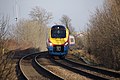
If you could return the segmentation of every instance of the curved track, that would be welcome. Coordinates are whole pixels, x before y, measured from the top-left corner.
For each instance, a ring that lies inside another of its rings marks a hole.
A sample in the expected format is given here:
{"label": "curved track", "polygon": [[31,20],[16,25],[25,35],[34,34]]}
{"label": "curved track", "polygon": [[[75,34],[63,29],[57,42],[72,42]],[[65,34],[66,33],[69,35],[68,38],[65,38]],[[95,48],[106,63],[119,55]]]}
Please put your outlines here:
{"label": "curved track", "polygon": [[74,72],[87,77],[93,79],[105,80],[109,80],[106,78],[105,78],[98,76],[94,74],[88,73],[88,72],[81,69],[78,69],[72,66],[71,67],[71,63],[70,65],[66,63],[61,60],[50,60],[56,64],[60,65],[58,66],[62,66],[62,67]]}
{"label": "curved track", "polygon": [[113,70],[108,70],[96,67],[87,65],[85,64],[78,63],[68,59],[65,59],[66,62],[71,63],[74,65],[78,65],[80,67],[84,68],[88,70],[94,71],[105,75],[116,78],[120,78],[120,73],[119,72],[111,71]]}
{"label": "curved track", "polygon": [[97,80],[96,79],[100,80],[104,80],[115,79],[115,78],[120,79],[120,73],[115,72],[102,69],[98,68],[92,67],[91,66],[78,63],[75,62],[67,59],[63,60],[50,60],[53,62],[63,67],[72,71],[80,74],[81,75],[85,76],[89,78],[93,79]]}
{"label": "curved track", "polygon": [[[30,54],[25,56],[20,59],[19,64],[20,69],[22,76],[22,80],[64,80],[62,78],[53,73],[42,66],[38,63],[36,59],[39,54],[38,53],[34,53],[36,54]],[[40,54],[43,53],[47,53],[45,52],[41,52]],[[30,64],[27,64],[28,63]],[[28,70],[30,71],[27,71]]]}
{"label": "curved track", "polygon": [[[46,53],[48,53],[47,50],[46,52],[42,52],[38,54],[39,53],[30,54],[25,56],[21,58],[19,62],[19,66],[21,71],[22,77],[23,75],[22,80],[24,79],[25,80],[30,80],[30,79],[32,80],[34,79],[35,80],[34,78],[31,79],[31,75],[34,77],[35,75],[37,78],[37,80],[63,80],[63,78],[56,74],[51,71],[43,66],[42,67],[42,63],[39,63],[41,62],[37,60],[41,58],[41,56],[46,56]],[[62,60],[50,59],[51,62],[59,66],[67,69],[71,71],[79,74],[92,79],[97,80],[95,79],[102,80],[116,79],[120,79],[120,73],[119,73],[112,71],[103,69],[96,67],[90,66],[85,64],[77,63],[71,60],[67,59]],[[32,74],[29,73],[25,71],[27,70],[32,72]],[[44,60],[43,62],[45,62]]]}
{"label": "curved track", "polygon": [[[53,59],[52,57],[51,59],[50,58],[46,57],[48,55],[44,54],[40,54],[40,55],[36,57],[36,59],[40,65],[41,65],[48,69],[54,73],[60,76],[65,80],[92,80],[84,76],[82,76],[70,70],[64,68],[52,62],[51,61],[52,58]],[[55,58],[54,59],[58,59],[57,57],[53,57]]]}
{"label": "curved track", "polygon": [[30,55],[27,55],[23,57],[19,60],[19,66],[21,74],[22,79],[25,80],[29,80],[29,78],[25,73],[23,69],[23,65],[22,67],[23,63],[23,60],[26,59],[28,59],[26,58],[32,55],[33,54],[28,54]]}
{"label": "curved track", "polygon": [[[34,66],[37,71],[40,71],[38,72],[45,75],[46,73],[47,77],[49,77],[50,80],[65,80],[63,78],[56,74],[51,71],[40,64],[37,59],[40,55],[41,56],[40,54],[36,56],[34,60],[35,65]],[[44,73],[43,74],[43,72],[44,72]],[[48,76],[48,75],[49,75],[50,76]]]}

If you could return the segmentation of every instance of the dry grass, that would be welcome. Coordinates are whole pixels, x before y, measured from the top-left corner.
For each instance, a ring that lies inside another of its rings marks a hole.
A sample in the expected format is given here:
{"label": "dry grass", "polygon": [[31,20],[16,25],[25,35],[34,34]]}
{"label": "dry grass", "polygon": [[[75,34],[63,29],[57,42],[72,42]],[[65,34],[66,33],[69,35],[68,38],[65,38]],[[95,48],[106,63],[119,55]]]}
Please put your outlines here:
{"label": "dry grass", "polygon": [[8,31],[9,23],[9,19],[10,18],[6,17],[0,15],[0,80],[16,80],[17,78],[15,74],[15,68],[14,64],[12,60],[14,52],[8,53],[8,51],[9,51],[6,43],[8,42]]}
{"label": "dry grass", "polygon": [[70,71],[60,67],[61,66],[55,66],[47,65],[46,68],[47,68],[58,75],[62,77],[66,80],[91,80],[87,78],[78,74],[74,73]]}
{"label": "dry grass", "polygon": [[7,54],[3,55],[0,55],[0,79],[3,80],[16,80],[17,78],[15,69],[15,65],[13,61],[12,60],[11,55]]}
{"label": "dry grass", "polygon": [[73,50],[68,52],[70,53],[68,54],[74,55],[77,60],[78,57],[78,60],[82,57],[87,61],[91,63],[98,64],[100,63],[94,55],[88,53],[84,50]]}

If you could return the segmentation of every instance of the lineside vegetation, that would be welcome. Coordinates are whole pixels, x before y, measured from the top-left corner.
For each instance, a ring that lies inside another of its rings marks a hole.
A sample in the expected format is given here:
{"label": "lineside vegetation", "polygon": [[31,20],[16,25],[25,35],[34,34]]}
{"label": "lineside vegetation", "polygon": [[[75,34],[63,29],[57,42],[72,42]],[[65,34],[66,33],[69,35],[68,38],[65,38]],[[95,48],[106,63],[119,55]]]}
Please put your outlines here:
{"label": "lineside vegetation", "polygon": [[87,35],[86,37],[87,43],[86,47],[90,54],[95,55],[99,61],[100,63],[109,68],[114,68],[112,69],[120,70],[120,0],[106,0],[103,6],[103,8],[96,9],[96,13],[92,16],[89,22],[88,27],[89,27],[87,31]]}

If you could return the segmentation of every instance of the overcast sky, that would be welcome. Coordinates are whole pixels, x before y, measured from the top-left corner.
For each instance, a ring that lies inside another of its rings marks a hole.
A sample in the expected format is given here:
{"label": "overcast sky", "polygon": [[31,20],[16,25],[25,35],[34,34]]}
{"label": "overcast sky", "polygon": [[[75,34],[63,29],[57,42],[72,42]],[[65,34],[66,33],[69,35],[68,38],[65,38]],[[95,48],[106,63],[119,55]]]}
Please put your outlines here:
{"label": "overcast sky", "polygon": [[[62,16],[62,15],[66,15],[70,17],[72,20],[72,26],[74,26],[76,31],[83,30],[87,29],[86,28],[86,22],[87,24],[90,17],[90,15],[92,15],[97,7],[101,7],[104,1],[105,0],[16,0],[17,1],[18,9],[18,17],[19,19],[26,18],[26,19],[29,18],[29,13],[32,9],[33,8],[36,6],[38,6],[42,8],[46,9],[46,11],[51,12],[53,16],[53,18],[50,24],[48,25],[51,26],[55,24],[53,23],[59,23],[59,21]],[[14,19],[16,16],[15,4],[15,0],[4,0],[0,0],[0,14],[5,15],[9,15],[11,19],[10,18],[11,22],[11,23],[15,23],[15,19]]]}

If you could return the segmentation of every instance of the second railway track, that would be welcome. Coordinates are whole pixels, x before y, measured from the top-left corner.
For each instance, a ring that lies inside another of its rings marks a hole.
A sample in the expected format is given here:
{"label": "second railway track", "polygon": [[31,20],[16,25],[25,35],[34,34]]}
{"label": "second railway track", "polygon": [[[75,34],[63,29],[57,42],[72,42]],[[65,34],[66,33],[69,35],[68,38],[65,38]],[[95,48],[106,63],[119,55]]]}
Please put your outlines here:
{"label": "second railway track", "polygon": [[72,71],[80,74],[81,75],[88,77],[95,80],[97,79],[98,80],[105,80],[116,79],[120,79],[120,73],[106,70],[99,68],[93,67],[88,65],[77,63],[68,59],[63,59],[65,60],[50,60],[53,62],[59,65]]}
{"label": "second railway track", "polygon": [[108,76],[116,78],[120,78],[120,72],[116,72],[111,70],[104,69],[99,67],[91,66],[86,64],[80,63],[75,62],[69,59],[65,59],[65,61],[74,65],[76,65],[80,67],[85,68],[88,70],[94,71]]}
{"label": "second railway track", "polygon": [[38,56],[37,59],[38,63],[51,71],[56,74],[60,76],[65,80],[91,80],[91,79],[84,76],[78,74],[70,70],[63,68],[63,67],[56,64],[51,61],[52,60],[47,57],[46,56],[48,55],[44,54],[42,56],[42,54]]}

